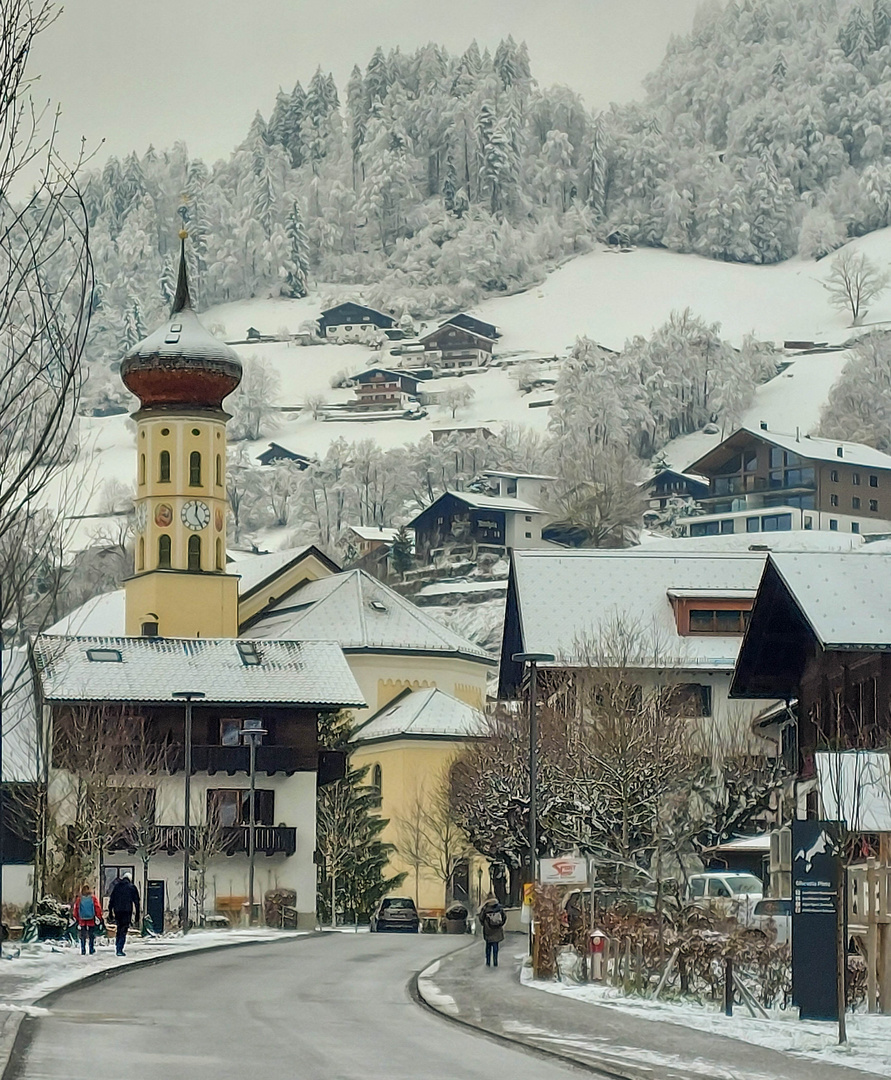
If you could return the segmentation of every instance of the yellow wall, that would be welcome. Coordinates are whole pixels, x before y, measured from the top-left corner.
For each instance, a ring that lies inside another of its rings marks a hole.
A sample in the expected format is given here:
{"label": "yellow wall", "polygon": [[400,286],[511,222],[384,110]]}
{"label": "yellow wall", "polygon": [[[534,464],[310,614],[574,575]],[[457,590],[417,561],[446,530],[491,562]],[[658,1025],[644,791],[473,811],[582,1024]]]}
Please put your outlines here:
{"label": "yellow wall", "polygon": [[312,554],[307,554],[299,560],[297,565],[282,573],[275,576],[266,588],[257,590],[253,595],[239,602],[239,625],[244,627],[269,605],[288,595],[304,581],[315,581],[332,575],[333,571],[321,560]]}
{"label": "yellow wall", "polygon": [[192,574],[180,571],[156,571],[129,579],[126,583],[126,610],[125,633],[129,636],[141,636],[142,622],[151,621],[151,614],[157,614],[159,634],[165,637],[237,637],[237,599],[238,577],[234,575]]}
{"label": "yellow wall", "polygon": [[408,687],[415,689],[435,687],[481,710],[485,706],[487,674],[491,670],[489,665],[447,655],[432,656],[414,655],[409,653],[393,654],[352,653],[346,652],[346,660],[369,706],[364,710],[354,710],[357,723],[366,720]]}

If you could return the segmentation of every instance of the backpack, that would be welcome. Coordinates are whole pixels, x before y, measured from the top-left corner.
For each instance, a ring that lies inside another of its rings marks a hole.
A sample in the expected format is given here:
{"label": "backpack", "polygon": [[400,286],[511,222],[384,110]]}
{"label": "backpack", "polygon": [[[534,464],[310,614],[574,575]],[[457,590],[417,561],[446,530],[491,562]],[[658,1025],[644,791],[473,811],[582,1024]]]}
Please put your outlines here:
{"label": "backpack", "polygon": [[486,913],[486,919],[489,925],[493,927],[500,927],[504,921],[503,909],[497,908]]}
{"label": "backpack", "polygon": [[95,919],[95,904],[92,896],[81,896],[78,908],[78,916],[81,921],[89,921]]}

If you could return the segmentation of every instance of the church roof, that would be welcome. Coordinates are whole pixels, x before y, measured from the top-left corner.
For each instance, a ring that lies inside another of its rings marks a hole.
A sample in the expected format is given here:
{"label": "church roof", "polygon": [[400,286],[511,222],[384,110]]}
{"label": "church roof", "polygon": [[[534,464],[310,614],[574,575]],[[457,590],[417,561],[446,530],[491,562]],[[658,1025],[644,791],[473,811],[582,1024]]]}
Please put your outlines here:
{"label": "church roof", "polygon": [[413,652],[456,655],[484,663],[495,663],[485,651],[440,623],[410,601],[360,569],[355,569],[303,584],[296,591],[264,611],[247,632],[247,636],[266,639],[337,640],[345,651]]}
{"label": "church roof", "polygon": [[98,701],[175,702],[174,691],[203,692],[203,703],[248,703],[283,704],[334,708],[365,705],[363,698],[336,641],[247,641],[239,639],[79,636],[37,635],[32,647],[45,701]]}
{"label": "church roof", "polygon": [[413,738],[459,738],[479,737],[486,734],[486,721],[483,712],[436,688],[426,688],[417,690],[406,689],[356,730],[351,741],[361,743],[404,737]]}

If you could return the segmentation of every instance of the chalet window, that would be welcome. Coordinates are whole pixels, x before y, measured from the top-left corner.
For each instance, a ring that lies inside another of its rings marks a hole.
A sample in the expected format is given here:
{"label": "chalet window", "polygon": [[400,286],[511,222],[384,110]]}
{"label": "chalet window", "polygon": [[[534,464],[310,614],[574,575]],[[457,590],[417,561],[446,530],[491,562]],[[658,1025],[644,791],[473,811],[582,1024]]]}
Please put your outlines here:
{"label": "chalet window", "polygon": [[189,537],[188,542],[188,571],[201,571],[201,537],[194,535]]}
{"label": "chalet window", "polygon": [[839,505],[839,496],[833,493],[830,497],[830,502],[831,506],[836,507]]}
{"label": "chalet window", "polygon": [[[207,821],[215,823],[224,828],[249,825],[250,819],[250,789],[210,789],[207,793]],[[272,790],[261,789],[256,791],[255,816],[255,824],[269,826],[274,825],[274,794]]]}
{"label": "chalet window", "polygon": [[234,747],[241,745],[241,735],[242,723],[240,719],[220,719],[220,736],[219,741],[221,746]]}
{"label": "chalet window", "polygon": [[856,472],[852,474],[852,483],[856,486],[860,486],[860,474]]}
{"label": "chalet window", "polygon": [[829,519],[829,531],[838,531],[838,519]]}
{"label": "chalet window", "polygon": [[525,538],[530,538],[532,537],[532,533],[530,532],[525,532]]}
{"label": "chalet window", "polygon": [[750,615],[749,610],[729,609],[692,608],[689,612],[689,631],[690,635],[701,634],[715,634],[727,636],[742,634],[747,626]]}
{"label": "chalet window", "polygon": [[696,684],[680,684],[671,688],[669,704],[669,709],[672,715],[677,717],[695,719],[708,717],[712,715],[712,689],[710,685]]}
{"label": "chalet window", "polygon": [[838,470],[831,470],[830,474],[830,478],[832,482],[839,482],[839,474]]}
{"label": "chalet window", "polygon": [[760,531],[760,520],[756,517],[751,517],[746,519],[746,531],[749,533],[755,533]]}
{"label": "chalet window", "polygon": [[719,523],[716,521],[711,521],[707,522],[697,522],[691,523],[690,530],[690,536],[695,537],[717,535],[719,534]]}
{"label": "chalet window", "polygon": [[851,529],[852,533],[859,533],[860,527],[858,522],[851,522]]}
{"label": "chalet window", "polygon": [[159,457],[159,483],[170,483],[170,453],[166,450],[161,450]]}
{"label": "chalet window", "polygon": [[735,523],[733,519],[728,519],[720,522],[720,533],[723,535],[733,534],[735,530]]}
{"label": "chalet window", "polygon": [[141,636],[146,637],[157,637],[159,634],[159,625],[157,621],[146,621],[141,624]]}
{"label": "chalet window", "polygon": [[878,500],[871,499],[869,502],[869,510],[872,512],[878,512]]}
{"label": "chalet window", "polygon": [[189,480],[190,486],[201,486],[201,453],[194,451],[190,454],[189,463]]}
{"label": "chalet window", "polygon": [[878,476],[871,474],[869,477],[869,486],[874,488],[878,488]]}
{"label": "chalet window", "polygon": [[158,546],[158,568],[171,568],[171,538],[168,534],[163,534],[159,537]]}
{"label": "chalet window", "polygon": [[804,530],[812,530],[813,526],[813,518],[810,516],[805,516],[804,521]]}
{"label": "chalet window", "polygon": [[852,509],[859,510],[861,506],[861,501],[859,497],[852,497]]}

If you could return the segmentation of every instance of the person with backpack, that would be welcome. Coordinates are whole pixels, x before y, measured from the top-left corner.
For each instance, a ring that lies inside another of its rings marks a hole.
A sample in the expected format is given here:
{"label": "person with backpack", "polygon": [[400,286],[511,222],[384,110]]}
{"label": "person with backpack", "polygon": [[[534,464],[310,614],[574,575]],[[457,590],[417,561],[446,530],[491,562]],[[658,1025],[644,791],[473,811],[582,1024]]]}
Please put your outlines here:
{"label": "person with backpack", "polygon": [[494,893],[489,893],[485,902],[479,910],[479,919],[482,929],[486,947],[486,966],[498,966],[499,945],[504,940],[504,932],[505,914],[502,906],[497,899]]}
{"label": "person with backpack", "polygon": [[116,926],[116,955],[121,956],[125,955],[124,949],[128,931],[135,914],[135,924],[139,926],[140,916],[140,899],[138,891],[132,881],[129,873],[126,873],[115,881],[109,897],[109,908],[113,914]]}
{"label": "person with backpack", "polygon": [[86,945],[89,941],[89,954],[95,954],[95,934],[97,926],[102,917],[102,912],[100,903],[88,884],[84,884],[79,895],[73,906],[73,916],[78,926],[82,955],[86,954]]}

